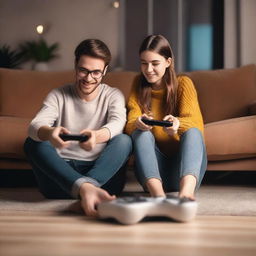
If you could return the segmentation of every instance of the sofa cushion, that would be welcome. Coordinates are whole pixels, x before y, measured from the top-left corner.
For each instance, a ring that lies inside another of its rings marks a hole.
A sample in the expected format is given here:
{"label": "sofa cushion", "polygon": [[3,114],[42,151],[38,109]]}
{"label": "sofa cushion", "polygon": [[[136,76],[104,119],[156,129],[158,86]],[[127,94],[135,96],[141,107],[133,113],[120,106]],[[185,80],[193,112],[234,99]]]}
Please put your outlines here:
{"label": "sofa cushion", "polygon": [[252,102],[249,106],[249,115],[256,115],[256,100]]}
{"label": "sofa cushion", "polygon": [[37,112],[40,108],[42,104],[43,100],[49,92],[51,90],[56,87],[58,87],[68,83],[74,82],[74,71],[56,71],[46,72],[23,70],[0,69],[0,116],[12,116],[28,118],[32,118]]}
{"label": "sofa cushion", "polygon": [[256,115],[252,116],[231,119],[210,123],[205,125],[205,137],[208,159],[210,161],[215,161],[237,159],[255,157],[256,155]]}
{"label": "sofa cushion", "polygon": [[204,120],[205,123],[207,123],[239,117],[245,116],[249,115],[249,107],[255,99],[256,91],[256,65],[248,65],[240,68],[205,71],[197,71],[186,73],[193,81],[197,90],[200,105]]}
{"label": "sofa cushion", "polygon": [[0,117],[0,132],[1,136],[0,151],[0,158],[7,158],[24,159],[25,155],[23,151],[23,145],[25,140],[27,136],[27,132],[28,126],[31,120],[31,119],[12,117]]}
{"label": "sofa cushion", "polygon": [[121,90],[123,93],[125,97],[126,101],[127,101],[129,96],[132,85],[135,78],[139,73],[138,72],[121,71],[117,71],[108,73],[107,74],[102,81],[110,86],[115,87]]}

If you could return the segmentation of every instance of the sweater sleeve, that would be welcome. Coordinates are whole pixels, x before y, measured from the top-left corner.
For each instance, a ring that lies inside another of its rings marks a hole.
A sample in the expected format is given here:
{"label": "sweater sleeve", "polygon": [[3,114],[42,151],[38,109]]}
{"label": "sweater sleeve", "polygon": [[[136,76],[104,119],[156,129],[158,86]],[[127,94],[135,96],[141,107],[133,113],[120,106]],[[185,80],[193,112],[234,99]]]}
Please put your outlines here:
{"label": "sweater sleeve", "polygon": [[50,92],[44,101],[42,106],[40,110],[35,117],[31,122],[28,129],[28,136],[37,141],[41,141],[38,136],[38,132],[39,128],[43,126],[47,126],[52,127],[57,119],[59,114],[59,106],[58,102],[59,102],[58,98],[60,98],[58,96],[60,92],[55,89],[54,90]]}
{"label": "sweater sleeve", "polygon": [[180,122],[180,126],[178,130],[178,134],[181,135],[187,130],[192,127],[197,128],[202,132],[203,132],[204,128],[203,120],[198,101],[197,94],[196,90],[192,81],[189,77],[185,76],[179,76],[178,79],[179,86],[178,89],[178,101],[179,107],[178,105],[179,111],[178,118]]}
{"label": "sweater sleeve", "polygon": [[128,101],[127,107],[128,111],[128,115],[125,131],[127,134],[131,135],[134,130],[136,130],[135,122],[138,117],[142,115],[142,112],[137,99],[138,99],[138,95],[137,90],[139,80],[139,76],[137,76],[134,81],[132,87]]}
{"label": "sweater sleeve", "polygon": [[102,127],[109,129],[110,133],[111,138],[112,138],[117,135],[122,133],[126,122],[126,116],[125,99],[121,91],[115,88],[112,92],[112,94],[110,97],[108,109],[107,123]]}

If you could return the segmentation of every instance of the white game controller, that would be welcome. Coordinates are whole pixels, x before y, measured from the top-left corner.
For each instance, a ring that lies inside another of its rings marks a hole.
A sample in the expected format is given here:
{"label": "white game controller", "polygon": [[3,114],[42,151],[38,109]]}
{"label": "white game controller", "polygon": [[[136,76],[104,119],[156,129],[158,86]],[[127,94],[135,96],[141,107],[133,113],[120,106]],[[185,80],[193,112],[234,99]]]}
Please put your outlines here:
{"label": "white game controller", "polygon": [[155,198],[151,197],[127,197],[119,198],[113,201],[100,203],[98,206],[98,211],[100,218],[114,218],[119,222],[127,225],[136,223],[140,221],[145,217],[154,216],[161,216],[168,217],[176,221],[182,222],[186,222],[191,220],[195,218],[197,211],[197,202],[186,198],[180,198],[169,195],[166,198],[162,197]]}

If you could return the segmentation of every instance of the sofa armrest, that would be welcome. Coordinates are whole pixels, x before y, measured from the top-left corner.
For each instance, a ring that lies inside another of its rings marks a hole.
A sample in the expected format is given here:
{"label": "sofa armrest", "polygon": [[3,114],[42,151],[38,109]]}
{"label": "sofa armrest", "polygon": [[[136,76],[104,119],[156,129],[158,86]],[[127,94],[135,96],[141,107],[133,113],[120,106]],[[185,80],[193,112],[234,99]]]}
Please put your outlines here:
{"label": "sofa armrest", "polygon": [[249,115],[256,115],[256,100],[254,101],[249,105],[248,110]]}

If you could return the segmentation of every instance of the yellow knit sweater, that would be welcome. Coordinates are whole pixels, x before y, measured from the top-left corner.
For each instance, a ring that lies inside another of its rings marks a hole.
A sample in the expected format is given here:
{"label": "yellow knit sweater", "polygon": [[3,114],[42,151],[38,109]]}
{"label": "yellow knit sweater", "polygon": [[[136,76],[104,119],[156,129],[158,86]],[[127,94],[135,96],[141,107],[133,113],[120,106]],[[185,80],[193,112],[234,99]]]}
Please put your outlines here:
{"label": "yellow knit sweater", "polygon": [[[180,126],[177,134],[172,137],[165,132],[162,127],[154,126],[151,130],[155,137],[158,146],[162,152],[170,156],[177,151],[179,144],[180,137],[184,132],[190,128],[194,127],[199,129],[203,133],[204,126],[195,88],[192,81],[189,77],[185,76],[178,76],[178,118],[180,122]],[[130,135],[136,129],[135,122],[138,117],[142,115],[142,111],[138,103],[138,97],[137,93],[138,83],[138,79],[136,79],[131,91],[130,96],[128,102],[128,120],[125,128],[125,132]],[[153,118],[157,120],[162,120],[165,115],[165,107],[163,103],[166,97],[166,88],[161,90],[152,90],[151,97],[151,106]]]}

